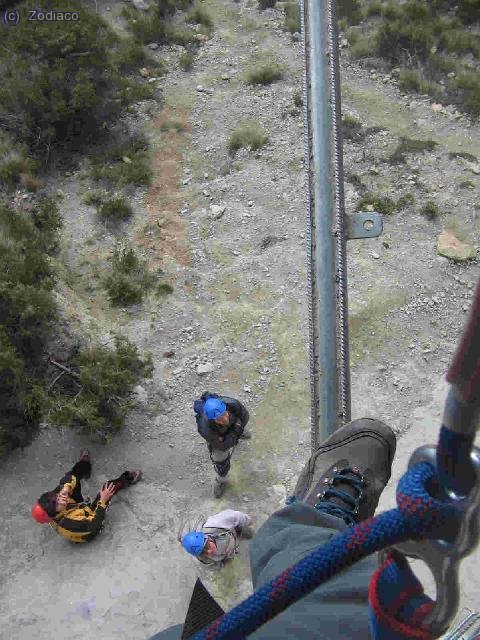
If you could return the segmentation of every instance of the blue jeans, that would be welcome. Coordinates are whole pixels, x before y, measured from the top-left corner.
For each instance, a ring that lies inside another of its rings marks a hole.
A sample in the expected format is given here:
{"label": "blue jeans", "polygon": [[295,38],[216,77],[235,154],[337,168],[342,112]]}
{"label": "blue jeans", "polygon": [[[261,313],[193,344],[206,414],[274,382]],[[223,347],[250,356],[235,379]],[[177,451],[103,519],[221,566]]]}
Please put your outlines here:
{"label": "blue jeans", "polygon": [[[342,572],[284,611],[259,629],[249,637],[255,640],[321,640],[370,640],[368,610],[368,590],[370,578],[377,567],[376,556],[370,556]],[[325,543],[338,532],[347,528],[340,518],[317,512],[313,507],[300,502],[296,502],[274,513],[261,527],[250,543],[250,555],[253,589],[257,589],[274,578],[285,569],[298,561],[314,549]],[[153,635],[149,640],[180,640],[183,625],[177,625]]]}

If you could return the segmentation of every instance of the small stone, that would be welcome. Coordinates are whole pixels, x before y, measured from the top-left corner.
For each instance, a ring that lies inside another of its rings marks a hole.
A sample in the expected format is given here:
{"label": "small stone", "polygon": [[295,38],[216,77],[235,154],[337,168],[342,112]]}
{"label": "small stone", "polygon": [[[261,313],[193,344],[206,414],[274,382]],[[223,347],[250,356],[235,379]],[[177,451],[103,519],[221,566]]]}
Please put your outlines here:
{"label": "small stone", "polygon": [[173,443],[169,443],[169,447],[172,448],[174,448],[174,444]]}
{"label": "small stone", "polygon": [[144,0],[132,0],[132,3],[137,10],[141,10],[145,11],[148,10],[148,6],[145,2]]}
{"label": "small stone", "polygon": [[438,236],[437,243],[437,253],[451,259],[458,261],[464,261],[474,259],[477,253],[476,249],[473,245],[460,241],[451,230],[445,230]]}
{"label": "small stone", "polygon": [[148,83],[152,84],[153,83],[157,81],[157,78],[153,77],[148,79]]}
{"label": "small stone", "polygon": [[151,43],[147,45],[149,49],[153,50],[157,50],[159,48],[159,44],[154,42]]}
{"label": "small stone", "polygon": [[211,217],[216,220],[220,219],[224,214],[226,210],[226,207],[221,205],[210,205],[210,207]]}
{"label": "small stone", "polygon": [[202,92],[204,91],[204,87],[201,85],[197,85],[196,89],[198,92]]}
{"label": "small stone", "polygon": [[205,363],[207,364],[202,364],[198,365],[196,369],[196,373],[199,375],[206,375],[213,372],[215,370],[215,366],[211,363]]}
{"label": "small stone", "polygon": [[150,73],[148,69],[147,68],[144,68],[140,69],[140,75],[145,78],[149,77]]}
{"label": "small stone", "polygon": [[207,190],[203,190],[202,193],[205,197],[210,197],[210,192]]}
{"label": "small stone", "polygon": [[188,185],[191,179],[191,177],[186,177],[188,178],[185,178],[182,182],[183,185]]}
{"label": "small stone", "polygon": [[371,255],[372,258],[375,259],[379,259],[380,257],[380,255],[378,253],[374,252],[372,252]]}
{"label": "small stone", "polygon": [[254,205],[254,201],[250,200],[249,200],[247,204],[249,208],[250,207],[253,207]]}
{"label": "small stone", "polygon": [[466,164],[467,168],[471,170],[474,174],[479,175],[480,175],[480,164],[478,163],[467,162]]}
{"label": "small stone", "polygon": [[122,161],[127,164],[131,164],[132,162],[132,160],[127,156],[122,156]]}
{"label": "small stone", "polygon": [[169,351],[164,351],[162,355],[165,358],[170,358],[175,356],[175,351],[173,350],[167,350]]}
{"label": "small stone", "polygon": [[443,105],[439,103],[432,103],[431,107],[432,111],[437,112],[442,110],[443,109]]}
{"label": "small stone", "polygon": [[251,388],[249,386],[245,385],[243,388],[243,390],[247,393],[251,393]]}

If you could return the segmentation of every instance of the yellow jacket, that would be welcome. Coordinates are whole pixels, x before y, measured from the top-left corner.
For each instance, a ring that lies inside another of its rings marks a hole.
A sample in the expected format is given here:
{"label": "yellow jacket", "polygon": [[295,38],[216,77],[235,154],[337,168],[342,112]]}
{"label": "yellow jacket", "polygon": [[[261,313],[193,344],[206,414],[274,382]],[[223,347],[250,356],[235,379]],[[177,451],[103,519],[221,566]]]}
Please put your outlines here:
{"label": "yellow jacket", "polygon": [[[50,525],[58,534],[75,543],[82,543],[91,540],[101,529],[104,520],[107,504],[99,499],[96,504],[91,506],[85,503],[77,503],[74,499],[70,498],[66,509],[58,513],[50,523]],[[72,473],[69,480],[62,485],[71,495],[77,483],[77,479]]]}

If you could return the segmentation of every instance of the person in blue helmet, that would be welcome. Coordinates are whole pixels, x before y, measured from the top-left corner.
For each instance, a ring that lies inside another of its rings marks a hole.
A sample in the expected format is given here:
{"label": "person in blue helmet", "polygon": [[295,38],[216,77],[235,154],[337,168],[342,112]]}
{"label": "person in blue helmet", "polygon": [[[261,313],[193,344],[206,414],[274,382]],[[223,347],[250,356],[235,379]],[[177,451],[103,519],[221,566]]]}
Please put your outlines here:
{"label": "person in blue helmet", "polygon": [[202,530],[187,532],[181,539],[182,546],[185,550],[211,569],[220,569],[238,553],[240,537],[247,539],[252,538],[253,534],[251,527],[252,519],[248,514],[230,509],[226,509],[208,518],[200,528]]}
{"label": "person in blue helmet", "polygon": [[214,498],[219,498],[223,495],[226,484],[226,477],[230,469],[230,461],[231,455],[240,438],[251,439],[251,432],[245,428],[249,420],[249,413],[245,406],[239,401],[231,397],[205,392],[194,404],[198,432],[207,442],[209,452],[216,474],[213,489]]}

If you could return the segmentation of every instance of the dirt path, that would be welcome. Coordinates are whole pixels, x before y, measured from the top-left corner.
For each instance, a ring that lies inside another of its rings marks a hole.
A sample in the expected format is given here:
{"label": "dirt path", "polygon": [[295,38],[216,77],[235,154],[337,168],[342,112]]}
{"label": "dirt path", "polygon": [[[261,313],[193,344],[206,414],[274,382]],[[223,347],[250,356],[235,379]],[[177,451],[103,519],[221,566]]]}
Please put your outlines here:
{"label": "dirt path", "polygon": [[[148,193],[134,193],[136,216],[128,232],[175,285],[174,293],[160,301],[150,298],[139,310],[108,311],[100,287],[89,288],[92,251],[105,256],[114,238],[100,229],[90,209],[82,204],[79,177],[59,178],[58,186],[68,195],[66,255],[83,293],[75,299],[84,328],[92,316],[100,333],[119,327],[155,358],[155,376],[137,389],[138,406],[130,415],[125,429],[107,446],[91,446],[95,467],[86,492],[93,495],[98,485],[124,466],[142,466],[145,481],[116,498],[102,536],[87,547],[72,547],[50,531],[33,526],[28,506],[66,470],[86,441],[72,432],[44,430],[29,448],[14,453],[0,471],[5,526],[0,535],[4,581],[0,591],[1,637],[25,640],[63,637],[66,627],[72,640],[120,639],[142,640],[167,625],[181,620],[197,574],[226,608],[250,591],[247,550],[221,574],[206,574],[181,549],[175,538],[181,517],[233,507],[252,513],[258,525],[283,502],[309,452],[309,401],[307,307],[305,294],[302,117],[288,113],[301,82],[300,49],[280,28],[281,12],[269,10],[261,14],[244,2],[207,0],[217,27],[211,40],[202,48],[192,72],[173,71],[162,82],[167,107],[146,122],[155,145],[155,181]],[[345,171],[358,174],[373,190],[400,195],[407,189],[415,194],[416,203],[386,219],[384,237],[349,246],[349,293],[351,302],[353,415],[374,415],[390,423],[399,434],[409,432],[418,408],[431,406],[424,421],[434,433],[438,420],[432,389],[440,380],[461,328],[479,264],[453,264],[435,254],[435,239],[447,215],[431,223],[417,213],[424,198],[434,197],[464,225],[472,242],[479,244],[479,227],[475,216],[479,177],[448,156],[452,143],[464,140],[464,149],[479,148],[480,131],[431,110],[429,104],[401,97],[394,86],[349,65],[344,70],[344,110],[356,113],[366,125],[392,128],[369,136],[362,144],[346,144]],[[219,503],[211,499],[211,467],[203,441],[196,435],[191,403],[204,389],[217,389],[242,399],[252,411],[253,440],[241,443],[234,455],[230,489]],[[231,130],[243,117],[254,117],[269,131],[270,143],[257,153],[240,152],[232,162],[225,146]],[[287,68],[285,79],[268,87],[251,89],[241,79],[255,49],[273,52]],[[430,155],[411,157],[407,165],[392,168],[379,160],[406,130],[416,137],[438,137],[440,144]],[[347,210],[352,211],[359,194],[347,183]],[[457,190],[466,173],[477,190]],[[199,377],[197,365],[211,363],[213,372]],[[209,206],[225,206],[224,214],[216,220]],[[177,50],[160,53],[175,65]],[[175,351],[174,358],[163,358],[165,351]],[[97,244],[84,244],[93,235]]]}

